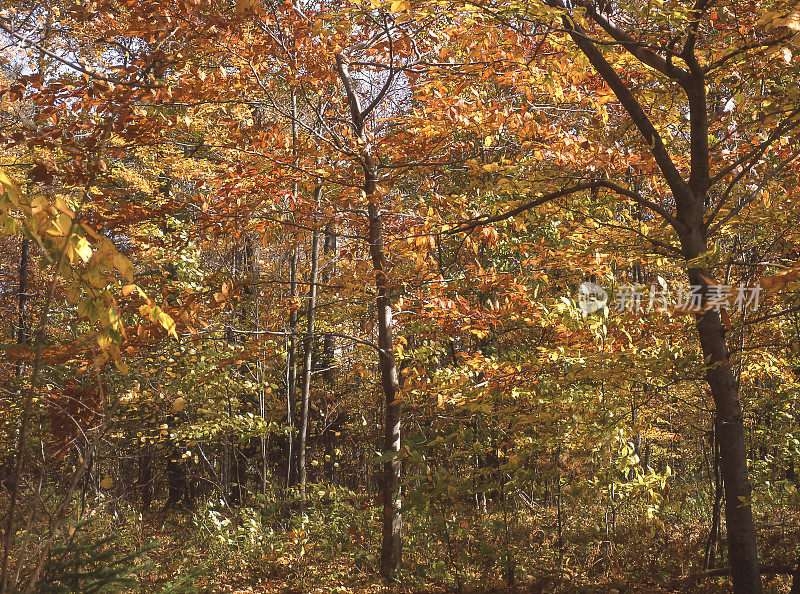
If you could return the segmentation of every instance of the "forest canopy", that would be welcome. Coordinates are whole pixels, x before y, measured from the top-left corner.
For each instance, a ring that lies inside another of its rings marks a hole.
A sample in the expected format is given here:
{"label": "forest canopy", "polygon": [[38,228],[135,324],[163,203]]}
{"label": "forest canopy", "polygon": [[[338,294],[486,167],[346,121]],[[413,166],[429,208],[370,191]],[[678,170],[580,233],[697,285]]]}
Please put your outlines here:
{"label": "forest canopy", "polygon": [[800,427],[796,418],[800,391],[800,245],[797,191],[800,162],[800,5],[796,1],[384,0],[333,2],[249,0],[0,0],[0,484],[0,592],[222,592],[506,589],[537,592],[800,591]]}

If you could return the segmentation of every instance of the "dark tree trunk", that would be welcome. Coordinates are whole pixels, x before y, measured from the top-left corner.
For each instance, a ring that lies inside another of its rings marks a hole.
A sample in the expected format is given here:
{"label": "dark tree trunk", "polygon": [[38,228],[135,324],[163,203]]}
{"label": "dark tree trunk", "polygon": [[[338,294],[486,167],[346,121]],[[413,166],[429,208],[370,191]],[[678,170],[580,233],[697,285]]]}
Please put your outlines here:
{"label": "dark tree trunk", "polygon": [[717,432],[715,428],[712,434],[713,462],[713,476],[714,502],[712,508],[711,527],[706,545],[705,558],[705,568],[710,569],[716,562],[717,543],[719,539],[721,520],[721,510],[723,494],[722,480],[720,474],[720,464],[719,449],[716,437]]}
{"label": "dark tree trunk", "polygon": [[[309,278],[306,333],[304,340],[303,380],[301,398],[301,412],[299,421],[298,442],[298,461],[297,468],[299,476],[299,483],[304,498],[307,479],[306,454],[311,386],[312,359],[314,343],[313,338],[315,326],[316,291],[317,287],[319,252],[319,232],[315,230],[312,234],[311,259],[311,268]],[[318,186],[315,190],[318,203],[321,190]]]}
{"label": "dark tree trunk", "polygon": [[796,569],[792,577],[792,586],[790,594],[800,594],[800,556],[798,556]]}
{"label": "dark tree trunk", "polygon": [[[296,337],[297,323],[297,316],[296,309],[291,309],[289,316],[289,336],[287,352],[287,382],[286,386],[287,402],[287,424],[290,430],[287,447],[287,487],[294,486],[297,477],[295,459],[295,437],[294,432],[296,425],[296,388],[297,358],[297,341]],[[290,258],[290,292],[293,299],[298,296],[297,281],[298,251],[296,245],[292,250]]]}
{"label": "dark tree trunk", "polygon": [[721,322],[716,312],[708,312],[698,317],[698,328],[704,356],[710,359],[710,366],[706,374],[715,401],[717,436],[720,452],[720,464],[725,496],[726,523],[731,574],[735,592],[744,594],[761,592],[761,579],[751,502],[751,488],[748,474],[742,422],[742,413],[738,393],[730,367],[727,363],[727,353]]}
{"label": "dark tree trunk", "polygon": [[[401,516],[400,479],[401,463],[398,456],[400,450],[401,404],[399,398],[399,387],[396,363],[393,351],[392,318],[389,289],[385,273],[382,218],[378,206],[370,203],[369,209],[369,224],[370,250],[376,275],[378,324],[381,380],[385,402],[383,454],[390,457],[384,462],[382,474],[383,519],[381,556],[381,575],[388,581],[394,581],[401,558]],[[368,175],[366,187],[372,189],[367,195],[374,193],[374,177]]]}
{"label": "dark tree trunk", "polygon": [[172,509],[185,501],[188,489],[188,484],[185,466],[175,451],[173,455],[169,457],[167,461],[168,497],[164,507],[164,511]]}
{"label": "dark tree trunk", "polygon": [[[326,225],[323,251],[330,259],[322,272],[322,282],[325,286],[330,283],[335,267],[333,260],[336,256],[337,244],[336,228],[335,223],[331,221]],[[323,354],[322,358],[323,372],[323,379],[328,390],[332,392],[335,379],[335,374],[334,370],[335,360],[334,354],[335,350],[335,337],[330,333],[325,333],[323,340]]]}
{"label": "dark tree trunk", "polygon": [[341,53],[336,58],[337,73],[345,88],[351,113],[351,122],[361,145],[361,163],[364,176],[363,191],[369,203],[367,209],[369,250],[373,265],[375,276],[379,363],[385,405],[383,445],[383,454],[386,458],[381,475],[381,493],[383,501],[382,538],[380,562],[380,573],[387,582],[395,581],[401,558],[401,512],[400,483],[401,463],[399,457],[402,406],[399,397],[399,387],[397,367],[393,349],[391,291],[387,276],[386,252],[384,242],[383,218],[377,195],[378,166],[366,128],[366,121],[370,111],[375,108],[388,88],[387,83],[366,109],[362,110],[349,73],[347,61]]}
{"label": "dark tree trunk", "polygon": [[139,484],[140,506],[140,511],[143,515],[149,513],[153,498],[153,476],[152,469],[153,459],[152,454],[149,449],[140,455],[139,460]]}
{"label": "dark tree trunk", "polygon": [[[744,439],[743,418],[736,381],[728,359],[728,351],[725,339],[725,331],[719,312],[711,310],[696,314],[696,326],[704,359],[707,363],[705,377],[710,387],[715,406],[715,436],[719,451],[720,468],[724,490],[729,563],[734,590],[738,594],[759,594],[762,590],[761,576],[756,541],[756,534],[751,505],[751,487],[748,475],[747,456]],[[704,196],[696,196],[693,210],[678,208],[679,218],[687,227],[680,237],[685,259],[689,261],[703,254],[708,249],[702,226],[702,207]],[[706,269],[690,268],[688,274],[690,284],[702,287],[704,295],[708,287],[706,279],[712,276]]]}
{"label": "dark tree trunk", "polygon": [[[165,512],[179,505],[189,508],[193,504],[188,472],[187,464],[182,455],[181,449],[177,443],[171,443],[167,450],[167,483],[168,493],[167,500],[164,507]],[[168,418],[170,427],[177,427],[182,424],[186,417],[179,414],[174,414]]]}
{"label": "dark tree trunk", "polygon": [[[29,238],[24,238],[21,243],[20,249],[19,272],[18,305],[18,325],[16,335],[16,341],[18,345],[25,345],[28,341],[28,333],[26,319],[26,305],[28,297],[28,273],[29,251]],[[22,370],[22,361],[16,362],[16,376],[20,377]]]}
{"label": "dark tree trunk", "polygon": [[[705,296],[711,274],[706,269],[690,267],[689,262],[707,252],[709,226],[704,217],[711,180],[710,167],[708,107],[706,97],[706,73],[700,65],[695,52],[695,43],[688,39],[681,55],[687,68],[682,68],[653,54],[635,53],[636,57],[680,85],[687,99],[690,131],[689,178],[685,179],[674,163],[658,131],[649,118],[642,105],[585,31],[574,21],[565,16],[562,23],[571,36],[573,41],[612,90],[641,134],[672,193],[675,205],[674,213],[654,203],[645,204],[673,227],[679,238],[690,284],[699,286]],[[760,594],[762,590],[755,529],[752,512],[741,406],[736,382],[729,362],[724,328],[718,311],[709,310],[695,315],[702,356],[707,365],[706,376],[714,401],[721,470],[725,492],[729,559],[734,592],[738,594]],[[627,34],[606,21],[601,21],[590,4],[586,14],[603,25],[624,47]],[[627,195],[640,204],[645,203],[639,195],[632,193]]]}
{"label": "dark tree trunk", "polygon": [[247,467],[248,459],[246,455],[238,445],[233,445],[233,479],[229,498],[229,502],[233,505],[242,506],[245,502],[246,487],[247,477]]}

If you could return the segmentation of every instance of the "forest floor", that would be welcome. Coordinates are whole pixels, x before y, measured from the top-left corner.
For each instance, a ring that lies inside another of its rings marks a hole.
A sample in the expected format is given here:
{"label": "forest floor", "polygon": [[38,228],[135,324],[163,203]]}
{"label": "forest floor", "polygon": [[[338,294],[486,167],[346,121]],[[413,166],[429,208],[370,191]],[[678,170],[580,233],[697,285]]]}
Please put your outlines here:
{"label": "forest floor", "polygon": [[[715,575],[703,575],[708,525],[685,511],[652,523],[620,508],[612,531],[604,525],[602,509],[574,506],[564,511],[562,539],[558,538],[556,508],[537,506],[535,515],[524,509],[480,515],[472,506],[455,503],[446,508],[408,507],[404,515],[403,561],[397,585],[387,589],[378,578],[379,510],[369,499],[346,489],[329,487],[298,507],[298,499],[264,498],[234,511],[206,500],[192,509],[159,510],[142,516],[130,506],[101,499],[91,503],[74,540],[86,543],[102,543],[110,558],[135,558],[132,567],[136,585],[131,591],[143,594],[242,593],[296,593],[343,594],[393,592],[400,594],[511,594],[534,593],[571,594],[660,594],[668,592],[721,593],[732,591],[723,568]],[[776,570],[765,576],[765,594],[789,593],[800,534],[798,515],[788,510],[778,516],[759,518],[761,564]],[[725,567],[723,542],[713,567]],[[67,581],[52,568],[47,578],[53,582]],[[506,577],[513,573],[516,585],[509,588]],[[82,591],[69,585],[58,592]],[[85,568],[99,565],[87,557]]]}
{"label": "forest floor", "polygon": [[[502,551],[498,549],[492,564],[485,560],[483,566],[467,563],[465,554],[459,557],[462,567],[448,561],[447,546],[431,526],[430,543],[437,542],[445,570],[420,549],[419,533],[410,528],[400,584],[387,589],[377,577],[377,542],[353,522],[346,527],[347,541],[342,547],[332,544],[336,530],[319,525],[301,529],[290,529],[279,535],[269,533],[278,544],[272,547],[260,547],[256,555],[244,545],[199,538],[196,516],[173,514],[165,518],[160,513],[142,523],[144,542],[158,540],[162,543],[149,554],[158,569],[144,577],[156,592],[165,583],[202,567],[200,574],[193,582],[199,592],[222,592],[235,594],[277,592],[289,594],[308,592],[335,594],[392,592],[416,594],[441,594],[453,592],[464,594],[548,593],[601,594],[659,594],[669,592],[718,593],[731,592],[727,575],[701,577],[699,563],[690,562],[703,548],[700,528],[685,526],[682,534],[674,532],[663,539],[652,540],[635,531],[621,529],[614,540],[589,541],[590,532],[574,531],[563,547],[567,552],[562,560],[562,570],[550,570],[542,559],[554,555],[555,539],[515,544],[517,585],[509,587],[503,578]],[[800,533],[792,528],[790,533],[773,531],[764,535],[764,558],[782,557],[778,549],[793,548],[799,541]],[[789,592],[791,584],[790,574],[765,576],[765,593]],[[529,554],[521,549],[530,549],[538,554],[535,562]],[[783,557],[784,561],[773,565],[790,567],[788,557]]]}

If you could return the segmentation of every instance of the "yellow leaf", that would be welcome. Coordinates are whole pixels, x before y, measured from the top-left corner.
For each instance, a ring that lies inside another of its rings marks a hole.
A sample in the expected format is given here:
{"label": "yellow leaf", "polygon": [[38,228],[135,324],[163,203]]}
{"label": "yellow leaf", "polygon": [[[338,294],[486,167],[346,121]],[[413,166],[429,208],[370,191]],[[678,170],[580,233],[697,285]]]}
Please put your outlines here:
{"label": "yellow leaf", "polygon": [[94,252],[91,245],[85,237],[79,237],[76,243],[75,252],[84,262],[88,262],[91,258]]}
{"label": "yellow leaf", "polygon": [[800,31],[800,11],[796,10],[789,14],[784,17],[780,18],[776,18],[772,23],[773,26],[778,27],[786,27],[793,31]]}
{"label": "yellow leaf", "polygon": [[115,266],[125,280],[129,282],[133,280],[134,270],[129,260],[123,255],[118,252],[112,256],[112,260]]}
{"label": "yellow leaf", "polygon": [[390,6],[390,12],[394,13],[398,13],[410,10],[410,6],[407,0],[394,0]]}
{"label": "yellow leaf", "polygon": [[6,193],[11,201],[15,206],[19,206],[19,199],[21,195],[21,191],[17,185],[8,177],[4,170],[0,169],[0,187],[2,187],[3,193]]}
{"label": "yellow leaf", "polygon": [[45,197],[41,196],[35,196],[31,202],[31,208],[32,214],[37,214],[41,212],[46,209],[49,205],[49,203]]}
{"label": "yellow leaf", "polygon": [[55,205],[56,209],[60,211],[69,217],[74,219],[75,215],[73,210],[69,208],[69,207],[63,198],[59,196],[55,198]]}
{"label": "yellow leaf", "polygon": [[151,319],[158,322],[163,327],[167,330],[168,334],[172,336],[176,339],[178,338],[176,331],[176,324],[172,317],[167,314],[157,306],[154,306],[151,312]]}
{"label": "yellow leaf", "polygon": [[54,222],[55,230],[55,234],[62,236],[66,236],[69,232],[72,224],[72,220],[67,214],[61,213],[56,218]]}

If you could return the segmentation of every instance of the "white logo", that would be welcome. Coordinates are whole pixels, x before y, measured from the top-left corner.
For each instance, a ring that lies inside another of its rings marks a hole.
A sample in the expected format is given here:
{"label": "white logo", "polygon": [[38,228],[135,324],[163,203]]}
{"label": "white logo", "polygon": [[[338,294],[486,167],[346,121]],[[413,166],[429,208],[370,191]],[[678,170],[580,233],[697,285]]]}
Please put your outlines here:
{"label": "white logo", "polygon": [[583,282],[578,289],[577,299],[578,307],[586,313],[593,313],[606,306],[608,300],[608,296],[605,290],[597,284],[590,282]]}

